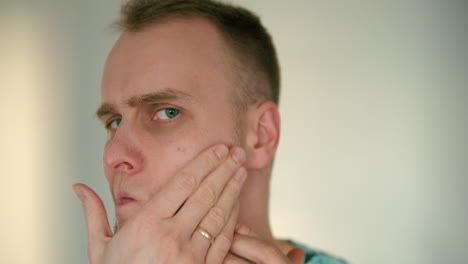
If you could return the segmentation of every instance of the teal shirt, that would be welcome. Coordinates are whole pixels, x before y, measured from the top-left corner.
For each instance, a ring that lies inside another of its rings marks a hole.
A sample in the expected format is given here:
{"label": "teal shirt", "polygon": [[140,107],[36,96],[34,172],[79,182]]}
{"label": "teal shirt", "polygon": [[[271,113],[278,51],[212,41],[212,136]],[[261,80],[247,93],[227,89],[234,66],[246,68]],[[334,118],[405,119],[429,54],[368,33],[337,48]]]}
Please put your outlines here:
{"label": "teal shirt", "polygon": [[298,247],[304,249],[305,253],[305,257],[302,263],[303,264],[347,264],[347,262],[343,260],[335,258],[325,253],[319,251],[313,250],[307,247],[306,246],[290,240],[286,241],[292,244],[296,247]]}

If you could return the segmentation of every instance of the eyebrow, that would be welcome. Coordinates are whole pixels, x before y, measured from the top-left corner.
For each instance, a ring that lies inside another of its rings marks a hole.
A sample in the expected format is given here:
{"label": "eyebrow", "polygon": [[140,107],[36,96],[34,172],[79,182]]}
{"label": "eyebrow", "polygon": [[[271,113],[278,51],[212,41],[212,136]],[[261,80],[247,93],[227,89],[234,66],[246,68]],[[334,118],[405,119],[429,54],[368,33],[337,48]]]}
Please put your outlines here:
{"label": "eyebrow", "polygon": [[[193,96],[184,92],[177,90],[172,89],[168,88],[161,91],[141,95],[132,97],[125,101],[126,105],[132,108],[138,107],[142,105],[160,102],[160,101],[188,99],[192,98]],[[100,119],[104,116],[117,113],[116,108],[114,105],[107,103],[103,103],[96,112],[96,116]]]}

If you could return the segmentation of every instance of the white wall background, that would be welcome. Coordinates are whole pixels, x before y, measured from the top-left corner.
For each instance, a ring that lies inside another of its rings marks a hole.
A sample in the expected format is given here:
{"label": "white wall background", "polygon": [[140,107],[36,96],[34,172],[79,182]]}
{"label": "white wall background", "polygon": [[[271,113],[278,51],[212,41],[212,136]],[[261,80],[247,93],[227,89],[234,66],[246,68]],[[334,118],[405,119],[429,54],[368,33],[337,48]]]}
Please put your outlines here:
{"label": "white wall background", "polygon": [[[354,263],[467,263],[468,225],[468,123],[468,67],[467,2],[462,0],[336,1],[284,1],[232,0],[258,13],[274,37],[283,71],[281,110],[282,118],[282,138],[273,177],[271,206],[274,232],[280,237],[296,239],[314,247],[342,256]],[[72,195],[71,183],[84,182],[97,189],[110,208],[111,203],[100,165],[104,134],[93,114],[98,104],[98,93],[103,62],[116,36],[107,27],[118,14],[119,1],[1,0],[0,5],[0,44],[2,59],[0,63],[1,111],[2,128],[0,129],[2,184],[0,263],[86,263],[86,233],[80,205]]]}

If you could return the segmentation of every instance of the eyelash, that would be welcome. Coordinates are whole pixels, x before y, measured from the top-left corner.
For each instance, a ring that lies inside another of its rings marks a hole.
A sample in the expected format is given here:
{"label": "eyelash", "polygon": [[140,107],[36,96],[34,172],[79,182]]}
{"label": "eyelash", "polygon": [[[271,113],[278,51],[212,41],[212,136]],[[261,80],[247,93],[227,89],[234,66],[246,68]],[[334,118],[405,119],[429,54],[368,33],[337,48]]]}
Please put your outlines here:
{"label": "eyelash", "polygon": [[121,117],[116,117],[114,116],[112,117],[108,120],[106,121],[105,126],[106,130],[110,130],[112,128],[110,127],[112,123],[113,122],[116,120],[121,119]]}
{"label": "eyelash", "polygon": [[169,109],[173,109],[179,112],[178,113],[176,116],[176,117],[168,119],[157,119],[158,121],[165,120],[161,122],[171,122],[177,120],[182,112],[183,111],[179,108],[172,105],[164,105],[162,106],[158,105],[158,107],[153,111],[152,112],[151,119],[152,121],[156,121],[155,118],[160,111]]}
{"label": "eyelash", "polygon": [[[161,106],[161,104],[156,104],[155,103],[154,108],[157,108],[153,111],[152,112],[151,117],[151,121],[157,121],[153,119],[155,118],[155,117],[159,111],[167,109],[174,109],[178,111],[180,111],[179,112],[176,117],[175,117],[171,119],[158,119],[159,121],[161,120],[165,120],[161,122],[172,122],[175,120],[179,119],[180,114],[181,116],[182,110],[178,107],[176,107],[172,105],[165,105]],[[112,130],[111,125],[115,120],[122,119],[122,117],[120,116],[112,116],[105,124],[106,131],[107,130]]]}

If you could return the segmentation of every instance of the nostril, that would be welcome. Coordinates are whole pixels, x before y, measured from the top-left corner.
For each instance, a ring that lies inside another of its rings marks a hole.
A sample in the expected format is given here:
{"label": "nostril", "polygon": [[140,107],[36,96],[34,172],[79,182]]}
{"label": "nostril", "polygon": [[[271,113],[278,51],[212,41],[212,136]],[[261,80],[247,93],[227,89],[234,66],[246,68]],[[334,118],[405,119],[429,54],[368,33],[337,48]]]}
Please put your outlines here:
{"label": "nostril", "polygon": [[122,170],[129,170],[133,169],[133,167],[130,163],[126,162],[121,162],[123,163],[119,163],[115,168],[115,169]]}

